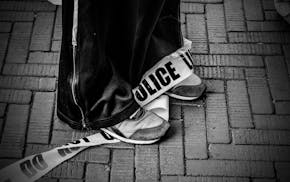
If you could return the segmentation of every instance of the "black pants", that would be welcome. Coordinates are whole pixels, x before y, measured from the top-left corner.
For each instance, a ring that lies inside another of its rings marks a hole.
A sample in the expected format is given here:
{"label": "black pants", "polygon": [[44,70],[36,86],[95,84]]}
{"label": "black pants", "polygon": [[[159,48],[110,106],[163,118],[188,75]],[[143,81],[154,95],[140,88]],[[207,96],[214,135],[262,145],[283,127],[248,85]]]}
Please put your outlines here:
{"label": "black pants", "polygon": [[58,117],[76,129],[82,129],[86,128],[95,129],[111,126],[116,124],[127,118],[139,107],[134,100],[131,89],[136,87],[141,79],[143,74],[155,64],[163,57],[173,52],[182,46],[183,42],[180,28],[179,15],[179,0],[131,0],[117,1],[93,0],[78,0],[78,15],[77,38],[77,45],[75,49],[75,60],[72,42],[72,34],[74,7],[74,0],[63,0],[62,6],[63,8],[63,32],[59,71],[57,109]]}

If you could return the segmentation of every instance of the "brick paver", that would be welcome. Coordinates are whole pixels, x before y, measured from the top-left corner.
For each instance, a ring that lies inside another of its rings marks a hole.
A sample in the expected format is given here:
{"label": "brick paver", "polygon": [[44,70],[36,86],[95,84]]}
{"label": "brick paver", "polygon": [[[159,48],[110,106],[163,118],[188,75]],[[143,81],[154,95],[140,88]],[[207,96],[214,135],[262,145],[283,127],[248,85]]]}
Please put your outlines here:
{"label": "brick paver", "polygon": [[290,33],[286,32],[244,32],[232,32],[228,34],[229,36],[229,40],[230,42],[239,43],[262,43],[260,42],[267,43],[289,43],[290,41]]}
{"label": "brick paver", "polygon": [[86,167],[86,181],[91,182],[99,181],[102,182],[107,182],[109,178],[109,167],[106,165],[101,164],[89,163]]}
{"label": "brick paver", "polygon": [[32,92],[27,90],[20,90],[4,89],[0,89],[0,102],[11,103],[27,104],[30,103],[32,94]]}
{"label": "brick paver", "polygon": [[[182,101],[170,98],[170,129],[163,140],[153,145],[135,145],[122,143],[105,145],[101,147],[93,147],[84,151],[60,165],[40,180],[40,182],[91,182],[95,181],[114,182],[145,182],[149,181],[180,182],[289,182],[290,164],[290,25],[286,23],[276,11],[273,0],[181,0],[180,11],[181,27],[184,36],[192,41],[191,51],[194,63],[194,72],[204,79],[207,89],[205,96],[195,101]],[[26,0],[2,0],[0,4],[0,169],[25,156],[49,150],[57,146],[91,134],[96,131],[75,131],[57,118],[56,111],[57,82],[62,32],[62,7],[52,5],[46,1]]]}
{"label": "brick paver", "polygon": [[274,169],[271,162],[267,162],[245,161],[234,161],[222,160],[224,161],[218,160],[188,160],[187,163],[187,173],[191,175],[216,176],[238,176],[259,177],[273,177],[274,175]]}
{"label": "brick paver", "polygon": [[3,117],[4,116],[7,104],[5,103],[0,103],[0,117]]}
{"label": "brick paver", "polygon": [[215,92],[219,93],[220,92],[224,92],[224,82],[221,80],[204,80],[204,81],[207,86],[207,92]]}
{"label": "brick paver", "polygon": [[228,120],[226,103],[225,96],[224,94],[210,94],[207,99],[206,116],[207,128],[207,132],[208,142],[211,143],[228,143],[230,142],[229,131],[229,127]]}
{"label": "brick paver", "polygon": [[205,112],[203,107],[197,107],[199,108],[193,107],[185,107],[187,106],[183,107],[184,117],[184,129],[185,135],[184,133],[185,151],[185,157],[188,159],[203,159],[208,157],[207,153],[206,136],[205,116]]}
{"label": "brick paver", "polygon": [[55,40],[56,41],[52,41],[51,50],[52,51],[57,51],[55,52],[60,51],[61,45],[61,41]]}
{"label": "brick paver", "polygon": [[281,49],[278,45],[266,44],[210,44],[210,53],[215,54],[245,54],[264,55],[272,55],[281,54]]}
{"label": "brick paver", "polygon": [[276,100],[290,100],[290,83],[289,79],[287,75],[287,68],[284,60],[283,57],[270,56],[265,58],[266,62],[268,76],[269,80],[269,84],[273,99]]}
{"label": "brick paver", "polygon": [[158,161],[158,147],[157,145],[153,145],[148,147],[146,146],[136,146],[135,161],[136,182],[140,182],[151,181],[153,182],[158,181],[159,177],[159,173],[158,168],[159,164]]}
{"label": "brick paver", "polygon": [[205,9],[204,11],[204,5],[199,3],[181,3],[180,7],[180,11],[183,13],[204,13]]}
{"label": "brick paver", "polygon": [[262,57],[260,56],[251,56],[245,55],[247,56],[235,55],[193,55],[194,63],[194,65],[209,66],[230,66],[249,67],[262,67],[263,65]]}
{"label": "brick paver", "polygon": [[48,173],[46,176],[50,177],[59,178],[74,178],[81,179],[83,177],[84,169],[84,163],[78,162],[64,162],[63,164],[58,166]]}
{"label": "brick paver", "polygon": [[53,29],[54,15],[54,13],[37,13],[37,14],[33,31],[31,40],[30,49],[35,51],[36,50],[49,51],[50,49],[51,38]]}
{"label": "brick paver", "polygon": [[275,105],[276,113],[279,114],[290,114],[290,102],[288,101],[285,101],[281,102],[276,102]]}
{"label": "brick paver", "polygon": [[206,31],[205,16],[201,14],[188,14],[186,18],[187,18],[187,38],[188,38],[193,41],[192,48],[192,52],[195,53],[206,53],[208,52],[208,48],[206,44],[207,40]]}
{"label": "brick paver", "polygon": [[6,53],[8,42],[9,34],[7,33],[3,34],[5,33],[1,33],[0,36],[0,67],[2,67],[4,60],[5,55]]}
{"label": "brick paver", "polygon": [[24,148],[25,142],[25,134],[28,121],[29,107],[28,105],[10,105],[8,109],[7,117],[6,120],[6,124],[4,128],[4,131],[1,138],[0,151],[0,156],[3,157],[22,157],[22,152]]}
{"label": "brick paver", "polygon": [[290,45],[286,45],[282,47],[284,48],[283,49],[286,61],[287,66],[288,70],[287,68],[288,72],[288,75],[290,75],[290,71],[289,73],[290,67],[290,52],[287,50],[290,50]]}
{"label": "brick paver", "polygon": [[34,19],[34,13],[32,12],[25,12],[15,11],[17,12],[11,11],[1,11],[0,14],[0,21],[33,21]]}
{"label": "brick paver", "polygon": [[206,182],[249,182],[249,179],[245,178],[233,177],[201,177],[183,176],[163,176],[161,181],[164,182],[177,182],[175,181],[184,182],[201,182],[199,181]]}
{"label": "brick paver", "polygon": [[30,40],[30,36],[32,28],[32,23],[28,22],[30,23],[19,22],[14,24],[8,50],[8,54],[6,60],[6,62],[13,63],[25,63],[26,61],[28,51]]}
{"label": "brick paver", "polygon": [[208,31],[209,42],[226,42],[226,38],[227,38],[226,34],[225,25],[223,6],[222,4],[214,5],[209,4],[209,5],[206,6],[207,27]]}
{"label": "brick paver", "polygon": [[28,63],[32,63],[49,64],[58,64],[59,60],[59,53],[47,52],[31,52],[29,55]]}
{"label": "brick paver", "polygon": [[30,119],[30,123],[28,129],[27,143],[41,143],[48,144],[49,140],[50,128],[52,117],[54,101],[54,93],[52,92],[46,92],[48,93],[43,92],[39,92],[34,95],[34,99],[31,111]]}
{"label": "brick paver", "polygon": [[3,32],[10,32],[12,25],[12,23],[8,22],[0,22],[0,30],[1,34]]}
{"label": "brick paver", "polygon": [[233,140],[234,143],[237,144],[262,144],[281,145],[290,145],[290,131],[278,131],[272,130],[268,131],[264,130],[256,130],[238,129],[234,129],[236,130],[232,130]]}
{"label": "brick paver", "polygon": [[110,158],[110,150],[106,148],[100,147],[97,148],[93,147],[83,152],[76,157],[71,159],[73,161],[77,161],[84,162],[89,161],[94,163],[98,163],[105,164],[109,162]]}
{"label": "brick paver", "polygon": [[181,119],[181,107],[180,105],[172,104],[171,103],[169,110],[170,108],[169,114],[170,112],[169,118],[175,120],[173,119],[177,120]]}
{"label": "brick paver", "polygon": [[268,88],[267,78],[266,77],[264,69],[246,69],[246,78],[248,89],[249,98],[251,106],[252,112],[256,114],[261,114],[266,113],[264,114],[269,114],[273,113],[273,106],[271,97],[270,92]]}
{"label": "brick paver", "polygon": [[274,129],[275,130],[279,129],[283,130],[285,129],[290,130],[290,116],[274,115],[254,115],[254,122],[257,129]]}
{"label": "brick paver", "polygon": [[261,2],[260,0],[243,0],[244,4],[245,16],[247,20],[263,20],[263,14]]}
{"label": "brick paver", "polygon": [[244,74],[243,69],[239,68],[231,67],[222,67],[216,66],[218,67],[195,67],[194,70],[195,70],[194,72],[202,78],[215,79],[242,79],[244,78]]}
{"label": "brick paver", "polygon": [[271,0],[262,0],[262,2],[264,10],[274,10],[275,9],[274,2]]}
{"label": "brick paver", "polygon": [[38,153],[44,152],[51,149],[55,147],[57,145],[50,145],[34,144],[27,144],[25,149],[25,153],[24,156],[28,156],[33,154]]}
{"label": "brick paver", "polygon": [[110,181],[113,182],[122,182],[133,181],[134,175],[134,151],[130,150],[119,150],[117,149],[113,151],[112,162],[111,176]]}
{"label": "brick paver", "polygon": [[290,147],[288,146],[272,146],[250,145],[236,145],[216,144],[211,144],[209,147],[209,152],[213,159],[219,159],[238,160],[242,160],[273,161],[288,161],[290,160],[290,156],[288,155],[290,151]]}
{"label": "brick paver", "polygon": [[183,146],[182,129],[182,123],[179,121],[173,121],[171,122],[172,126],[170,130],[167,135],[173,137],[167,138],[169,139],[160,143],[159,151],[160,153],[160,172],[163,176],[164,174],[169,175],[183,175],[184,173],[184,154],[183,150],[184,150]]}
{"label": "brick paver", "polygon": [[224,0],[225,13],[227,25],[227,30],[230,31],[243,31],[245,30],[244,13],[242,9],[242,0]]}
{"label": "brick paver", "polygon": [[57,76],[58,66],[54,65],[33,64],[6,64],[3,69],[3,74],[6,75],[14,75],[33,76],[48,76],[53,77]]}
{"label": "brick paver", "polygon": [[56,86],[56,78],[39,77],[15,76],[0,76],[0,88],[7,88],[20,89],[33,90],[46,91],[54,91]]}
{"label": "brick paver", "polygon": [[265,19],[268,20],[280,20],[283,18],[279,15],[281,14],[279,14],[275,11],[265,11]]}
{"label": "brick paver", "polygon": [[254,180],[253,178],[253,182],[275,182],[275,179],[271,179],[261,178],[255,178]]}
{"label": "brick paver", "polygon": [[63,8],[59,7],[58,6],[55,20],[54,28],[53,39],[56,40],[60,40],[62,35],[62,15],[61,17],[62,13],[62,9]]}
{"label": "brick paver", "polygon": [[1,1],[0,4],[0,10],[20,11],[53,11],[55,10],[55,6],[47,2],[40,2],[34,1],[30,2],[22,1]]}
{"label": "brick paver", "polygon": [[289,172],[290,164],[290,163],[276,163],[275,166],[276,171],[277,169],[277,173],[278,179],[282,182],[287,182],[289,180],[290,176]]}
{"label": "brick paver", "polygon": [[227,81],[227,85],[228,103],[229,117],[230,123],[232,127],[243,128],[249,128],[253,127],[253,124],[251,120],[250,107],[247,93],[246,84],[244,81]]}
{"label": "brick paver", "polygon": [[287,23],[279,21],[247,21],[248,32],[249,31],[263,31],[261,32],[268,31],[270,32],[275,31],[289,31],[289,25],[287,25]]}
{"label": "brick paver", "polygon": [[[59,182],[81,182],[84,180],[80,179],[60,179]],[[48,180],[43,182],[57,182],[57,179],[49,178],[45,179]]]}

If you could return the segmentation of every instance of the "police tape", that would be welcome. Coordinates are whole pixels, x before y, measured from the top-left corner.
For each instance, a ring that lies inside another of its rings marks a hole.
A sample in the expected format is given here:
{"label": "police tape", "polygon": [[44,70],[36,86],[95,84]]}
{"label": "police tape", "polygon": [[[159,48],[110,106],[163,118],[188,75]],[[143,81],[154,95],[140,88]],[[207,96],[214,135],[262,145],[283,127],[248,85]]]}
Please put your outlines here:
{"label": "police tape", "polygon": [[38,179],[44,175],[63,162],[69,159],[78,153],[87,148],[91,146],[95,146],[104,144],[113,143],[119,142],[119,140],[114,139],[104,133],[96,133],[96,134],[74,141],[60,147],[55,148],[49,151],[34,155],[29,156],[14,163],[5,168],[0,171],[0,181],[7,182],[30,182],[34,181]]}
{"label": "police tape", "polygon": [[[191,47],[191,42],[185,39],[184,42],[184,46],[168,56],[165,57],[161,60],[153,67],[145,73],[138,87],[132,90],[135,98],[137,102],[146,109],[153,112],[167,121],[169,118],[169,112],[168,97],[163,95],[162,94],[191,75],[193,67],[189,51]],[[35,181],[43,176],[61,163],[71,158],[88,147],[120,142],[121,141],[116,139],[102,131],[100,132],[69,143],[64,145],[39,154],[32,155],[24,158],[0,170],[0,182],[30,182]]]}
{"label": "police tape", "polygon": [[139,85],[133,90],[133,94],[137,103],[142,106],[147,104],[167,91],[174,86],[190,76],[193,72],[193,65],[191,56],[189,52],[191,45],[191,41],[184,39],[184,46],[171,54],[163,58],[155,65],[144,74],[141,80]]}
{"label": "police tape", "polygon": [[[89,147],[105,144],[116,143],[121,141],[114,138],[105,132],[101,131],[100,132],[66,144],[64,145],[39,154],[29,156],[14,163],[0,170],[0,182],[30,182],[35,181],[43,176],[57,166],[63,162],[71,158],[80,152],[84,150]],[[154,101],[146,105],[144,109],[152,111],[160,117],[167,121],[168,121],[169,117],[169,99],[167,95],[162,95],[154,100]]]}

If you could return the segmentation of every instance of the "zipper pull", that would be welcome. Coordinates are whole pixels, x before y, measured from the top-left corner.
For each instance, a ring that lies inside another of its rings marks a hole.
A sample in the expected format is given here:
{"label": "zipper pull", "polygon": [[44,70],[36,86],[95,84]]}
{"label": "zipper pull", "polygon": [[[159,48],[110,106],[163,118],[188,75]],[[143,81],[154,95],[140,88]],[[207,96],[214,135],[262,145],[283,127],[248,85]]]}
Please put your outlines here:
{"label": "zipper pull", "polygon": [[91,130],[91,129],[88,123],[89,123],[89,121],[87,117],[85,115],[82,120],[82,125],[83,129],[87,130]]}
{"label": "zipper pull", "polygon": [[85,120],[87,119],[83,118],[82,121],[82,127],[85,129],[87,129],[87,125]]}

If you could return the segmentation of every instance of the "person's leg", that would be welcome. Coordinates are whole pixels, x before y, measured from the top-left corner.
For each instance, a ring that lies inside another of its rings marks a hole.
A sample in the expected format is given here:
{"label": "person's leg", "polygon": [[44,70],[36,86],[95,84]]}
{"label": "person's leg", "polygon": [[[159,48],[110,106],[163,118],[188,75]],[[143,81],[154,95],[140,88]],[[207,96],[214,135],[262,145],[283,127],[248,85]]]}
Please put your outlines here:
{"label": "person's leg", "polygon": [[[144,73],[157,63],[164,57],[174,52],[183,45],[183,39],[180,28],[179,15],[179,0],[133,0],[122,2],[113,2],[94,0],[75,0],[73,1],[63,1],[63,30],[62,45],[59,70],[58,95],[58,105],[57,109],[59,118],[66,122],[72,127],[76,129],[98,129],[115,125],[122,122],[125,123],[132,120],[128,119],[140,106],[135,102],[132,90],[140,83]],[[164,126],[160,131],[169,126],[163,124],[163,119],[159,117],[159,122],[160,126]],[[140,119],[145,123],[144,117],[137,117],[137,123]],[[116,127],[121,129],[123,125],[117,125]],[[151,125],[147,123],[146,131]],[[151,111],[147,113],[154,115]]]}
{"label": "person's leg", "polygon": [[[95,129],[114,125],[128,118],[135,112],[138,107],[133,97],[132,90],[140,81],[145,71],[158,62],[164,56],[169,54],[182,46],[180,29],[178,20],[162,21],[160,17],[164,10],[165,0],[135,0],[116,2],[93,0],[89,1],[83,0],[79,0],[78,4],[77,36],[75,50],[75,58],[72,43],[72,36],[74,5],[73,1],[63,1],[63,30],[62,45],[59,69],[58,96],[58,116],[72,127],[78,129],[84,129],[84,127]],[[175,27],[174,31],[166,36],[153,33],[160,29],[164,26],[169,27],[168,23]],[[157,45],[163,47],[155,50]]]}

